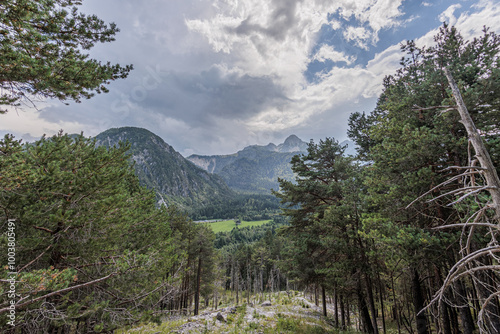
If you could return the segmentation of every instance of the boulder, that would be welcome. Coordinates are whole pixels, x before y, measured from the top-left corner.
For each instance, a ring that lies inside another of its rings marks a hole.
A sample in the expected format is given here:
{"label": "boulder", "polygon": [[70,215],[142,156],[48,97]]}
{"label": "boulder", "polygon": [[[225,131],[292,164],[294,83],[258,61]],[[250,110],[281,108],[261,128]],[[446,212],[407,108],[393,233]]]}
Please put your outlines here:
{"label": "boulder", "polygon": [[216,318],[218,321],[225,322],[225,320],[222,314],[220,313],[222,312],[218,312],[216,316]]}
{"label": "boulder", "polygon": [[271,302],[269,301],[265,301],[260,305],[264,307],[271,306],[272,306]]}

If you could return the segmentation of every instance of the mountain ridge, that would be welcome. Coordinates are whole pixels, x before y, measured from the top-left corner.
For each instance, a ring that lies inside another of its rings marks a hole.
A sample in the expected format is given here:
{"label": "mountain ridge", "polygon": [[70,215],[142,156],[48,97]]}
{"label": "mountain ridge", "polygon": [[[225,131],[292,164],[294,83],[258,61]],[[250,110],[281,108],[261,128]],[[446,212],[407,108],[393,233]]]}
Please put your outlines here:
{"label": "mountain ridge", "polygon": [[109,129],[99,134],[95,137],[97,145],[110,146],[116,145],[120,142],[129,142],[131,146],[129,151],[137,175],[142,184],[151,189],[155,190],[160,198],[159,201],[168,204],[175,204],[184,209],[189,208],[191,209],[207,205],[214,201],[220,201],[231,197],[235,194],[218,175],[212,174],[200,168],[185,158],[160,137],[146,129],[134,127],[122,127]]}
{"label": "mountain ridge", "polygon": [[307,151],[308,144],[295,135],[289,135],[284,142],[278,145],[271,143],[267,145],[250,145],[235,153],[226,155],[190,155],[187,159],[199,167],[210,173],[220,175],[231,189],[242,193],[265,194],[270,194],[272,188],[276,190],[279,188],[278,178],[289,180],[293,180],[294,176],[290,165],[290,161],[293,156]]}

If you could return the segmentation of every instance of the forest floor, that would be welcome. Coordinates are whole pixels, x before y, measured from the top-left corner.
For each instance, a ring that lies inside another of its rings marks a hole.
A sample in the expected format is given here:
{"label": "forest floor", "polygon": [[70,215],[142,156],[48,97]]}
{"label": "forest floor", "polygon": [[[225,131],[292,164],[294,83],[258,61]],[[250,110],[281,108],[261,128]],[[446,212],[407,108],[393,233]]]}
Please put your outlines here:
{"label": "forest floor", "polygon": [[[231,306],[214,310],[202,310],[198,316],[188,316],[165,319],[160,325],[149,324],[118,332],[120,334],[152,334],[175,333],[258,333],[266,334],[277,333],[358,333],[354,331],[339,331],[334,329],[332,320],[322,315],[322,309],[304,298],[300,292],[282,293],[266,294],[266,300],[257,302],[251,298],[250,303],[246,303],[239,306]],[[328,314],[334,314],[329,304]]]}

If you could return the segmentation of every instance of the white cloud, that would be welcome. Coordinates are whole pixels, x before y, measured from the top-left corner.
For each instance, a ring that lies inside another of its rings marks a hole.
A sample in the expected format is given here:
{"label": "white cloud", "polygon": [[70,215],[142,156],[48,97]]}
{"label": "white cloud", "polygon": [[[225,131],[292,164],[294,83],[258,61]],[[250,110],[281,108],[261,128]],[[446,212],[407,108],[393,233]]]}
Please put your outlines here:
{"label": "white cloud", "polygon": [[316,60],[320,62],[324,62],[328,60],[335,62],[344,62],[348,65],[350,65],[356,60],[356,56],[350,56],[344,53],[337,51],[330,45],[323,44],[317,52],[313,56],[312,60]]}
{"label": "white cloud", "polygon": [[355,16],[359,25],[347,28],[344,33],[346,39],[353,41],[363,48],[378,40],[379,30],[397,25],[400,12],[401,1],[384,0],[374,1],[345,1],[334,2],[323,0],[310,1],[256,0],[238,1],[218,0],[213,3],[218,12],[209,18],[197,19],[186,19],[187,29],[204,35],[214,51],[230,54],[236,66],[251,75],[275,75],[282,85],[287,85],[291,82],[297,83],[303,80],[302,74],[310,61],[309,56],[317,40],[319,31],[323,25],[329,25],[333,28],[340,29],[341,25],[337,20],[328,21],[328,13],[340,12],[340,16],[348,17]]}
{"label": "white cloud", "polygon": [[[231,153],[245,145],[256,143],[265,144],[275,138],[282,138],[293,132],[317,139],[346,132],[348,113],[361,110],[370,111],[382,88],[383,77],[394,72],[398,68],[401,55],[396,34],[404,30],[406,23],[422,19],[418,10],[413,16],[403,15],[404,0],[168,0],[147,0],[138,5],[134,0],[85,0],[84,7],[107,22],[116,22],[121,29],[116,42],[97,46],[92,52],[92,57],[122,64],[134,63],[135,69],[128,79],[112,83],[110,94],[103,94],[77,105],[53,107],[37,111],[14,112],[0,116],[0,130],[37,137],[44,133],[54,133],[62,128],[69,133],[84,130],[87,135],[94,135],[110,127],[130,125],[142,126],[160,135],[170,144],[183,153]],[[483,26],[489,26],[496,32],[500,31],[500,11],[498,1],[475,0],[476,5],[463,10],[469,3],[458,1],[463,7],[451,6],[435,16],[455,23],[466,39],[480,34]],[[385,34],[393,45],[367,59],[382,32],[394,28],[394,34]],[[312,84],[304,74],[313,67],[316,71],[321,65],[313,62],[332,62],[338,66],[318,72]],[[417,39],[418,45],[431,45],[436,29]],[[428,12],[427,5],[438,6],[430,1],[423,1],[420,10]],[[344,38],[344,44],[327,45],[338,38]],[[330,39],[324,32],[334,30]],[[160,68],[153,76],[150,70]],[[365,49],[360,51],[354,44]]]}
{"label": "white cloud", "polygon": [[84,127],[84,125],[75,121],[63,121],[55,122],[42,119],[39,112],[33,109],[26,109],[17,111],[12,110],[2,116],[1,114],[0,133],[4,134],[9,133],[15,135],[17,139],[23,139],[26,141],[31,141],[36,138],[39,138],[45,134],[49,136],[56,134],[61,128],[66,133],[80,133]]}
{"label": "white cloud", "polygon": [[454,15],[454,12],[462,7],[460,4],[456,4],[449,6],[444,12],[439,15],[439,20],[442,22],[446,22],[450,24],[451,25],[455,25],[457,21],[457,19]]}
{"label": "white cloud", "polygon": [[[469,40],[482,34],[483,27],[485,26],[498,33],[500,30],[500,5],[498,2],[489,0],[482,0],[473,6],[472,6],[476,11],[472,13],[468,12],[463,12],[457,19],[454,15],[454,13],[461,5],[453,5],[447,8],[444,12],[439,15],[439,18],[444,18],[448,19],[447,23],[455,25],[464,39]],[[439,29],[437,28],[428,32],[423,36],[415,40],[418,46],[429,46],[434,44],[433,37],[437,34]]]}
{"label": "white cloud", "polygon": [[356,45],[363,49],[368,50],[369,47],[368,42],[372,35],[371,34],[366,28],[362,27],[356,27],[350,26],[345,29],[343,34],[345,39],[348,41],[354,41]]}

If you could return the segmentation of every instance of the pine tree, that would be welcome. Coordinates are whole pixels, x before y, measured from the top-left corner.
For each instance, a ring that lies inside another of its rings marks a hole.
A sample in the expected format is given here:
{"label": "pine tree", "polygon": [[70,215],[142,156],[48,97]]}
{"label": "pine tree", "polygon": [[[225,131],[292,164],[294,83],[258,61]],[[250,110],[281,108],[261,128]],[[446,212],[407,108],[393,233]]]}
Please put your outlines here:
{"label": "pine tree", "polygon": [[[95,146],[95,142],[82,136],[74,137],[60,134],[50,138],[43,138],[35,143],[22,145],[9,136],[0,142],[0,219],[3,225],[9,218],[16,224],[16,256],[15,271],[19,282],[16,301],[17,325],[12,331],[37,333],[62,330],[66,332],[74,326],[81,332],[91,333],[105,330],[109,331],[142,318],[170,294],[168,288],[175,277],[166,277],[165,272],[172,271],[177,256],[172,241],[171,221],[179,219],[174,209],[156,208],[154,194],[140,186],[126,155],[129,146],[123,145],[109,149]],[[0,313],[5,313],[6,296],[2,295]],[[8,241],[3,233],[0,241],[2,250]],[[3,279],[7,273],[4,267],[2,273]],[[6,264],[5,253],[0,257]]]}
{"label": "pine tree", "polygon": [[[63,101],[70,100],[80,102],[82,98],[90,98],[96,93],[107,92],[106,84],[119,78],[125,78],[132,69],[131,64],[124,67],[108,63],[104,64],[90,57],[84,52],[90,49],[97,43],[106,43],[114,40],[114,36],[119,30],[114,23],[107,25],[95,15],[87,15],[78,12],[78,7],[83,1],[65,0],[45,0],[41,1],[25,0],[8,0],[0,2],[0,87],[2,91],[0,98],[0,105],[9,106],[17,106],[21,103],[32,102],[37,98],[55,98]],[[7,112],[5,107],[0,112]]]}

